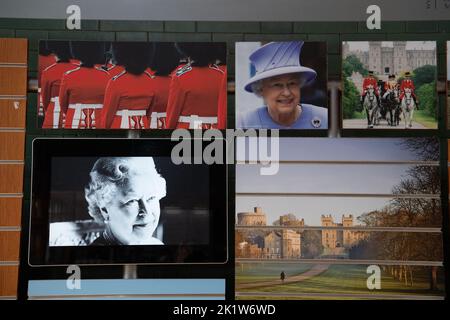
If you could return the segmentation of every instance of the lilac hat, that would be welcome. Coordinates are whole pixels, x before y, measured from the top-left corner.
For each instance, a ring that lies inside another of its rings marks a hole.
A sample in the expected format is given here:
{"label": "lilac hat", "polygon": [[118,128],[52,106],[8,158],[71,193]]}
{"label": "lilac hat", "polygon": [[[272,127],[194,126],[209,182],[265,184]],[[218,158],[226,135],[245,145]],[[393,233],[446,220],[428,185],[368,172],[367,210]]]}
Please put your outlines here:
{"label": "lilac hat", "polygon": [[315,79],[317,74],[314,70],[300,65],[300,57],[301,49],[304,43],[303,41],[292,41],[290,42],[272,42],[264,45],[251,54],[249,58],[252,65],[256,70],[255,75],[249,79],[245,85],[244,89],[249,92],[253,92],[251,85],[260,80],[280,75],[294,73],[300,73],[300,76],[304,81],[303,85],[307,84]]}

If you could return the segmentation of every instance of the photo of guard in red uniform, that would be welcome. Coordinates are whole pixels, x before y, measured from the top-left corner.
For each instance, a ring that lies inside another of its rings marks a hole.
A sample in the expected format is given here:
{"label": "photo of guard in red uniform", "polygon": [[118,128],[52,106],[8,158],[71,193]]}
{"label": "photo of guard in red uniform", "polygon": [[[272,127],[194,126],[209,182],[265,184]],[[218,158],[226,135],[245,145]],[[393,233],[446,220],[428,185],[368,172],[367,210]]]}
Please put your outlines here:
{"label": "photo of guard in red uniform", "polygon": [[106,89],[102,114],[99,124],[99,128],[112,129],[149,129],[149,116],[153,105],[155,101],[155,96],[154,77],[146,71],[151,53],[151,48],[150,43],[129,42],[125,43],[120,42],[113,44],[113,52],[115,61],[120,65],[124,66],[125,70],[110,80]]}
{"label": "photo of guard in red uniform", "polygon": [[167,111],[167,128],[203,129],[218,128],[218,110],[219,96],[222,86],[222,81],[225,73],[218,67],[214,64],[216,59],[215,48],[214,44],[196,43],[178,43],[177,47],[188,59],[188,63],[176,71],[171,82]]}
{"label": "photo of guard in red uniform", "polygon": [[59,99],[59,95],[61,80],[65,72],[77,68],[77,65],[70,62],[71,56],[69,42],[65,41],[53,41],[48,44],[49,48],[56,57],[56,62],[47,68],[42,72],[41,87],[42,101],[45,115],[42,127],[45,128],[57,129],[62,127],[63,118],[60,107]]}
{"label": "photo of guard in red uniform", "polygon": [[108,72],[95,65],[101,65],[104,60],[105,44],[101,42],[78,41],[71,43],[72,54],[75,58],[80,61],[80,66],[75,69],[65,73],[62,79],[59,94],[59,99],[62,112],[65,114],[65,121],[64,128],[69,129],[95,129],[97,126],[97,122],[100,117],[103,105],[104,95],[107,84],[110,79]]}
{"label": "photo of guard in red uniform", "polygon": [[168,43],[162,42],[158,43],[153,43],[153,56],[149,68],[152,72],[154,79],[154,87],[157,94],[149,117],[150,129],[166,129],[166,112],[169,95],[169,88],[173,76],[173,72],[177,69],[180,59],[180,55],[173,43],[167,42]]}
{"label": "photo of guard in red uniform", "polygon": [[[193,128],[225,128],[225,124],[219,126],[219,109],[224,113],[221,121],[226,120],[226,76],[226,43],[129,42],[85,41],[66,41],[42,40],[40,44],[39,68],[42,69],[53,57],[43,58],[50,52],[56,61],[48,69],[52,71],[40,71],[37,77],[46,80],[41,83],[43,92],[45,87],[45,100],[41,104],[48,114],[44,119],[38,116],[38,126],[47,129],[60,128],[71,129],[154,129]],[[169,113],[172,118],[169,126]],[[40,108],[38,100],[36,111]],[[66,47],[61,50],[61,43]],[[57,58],[56,51],[60,52]]]}

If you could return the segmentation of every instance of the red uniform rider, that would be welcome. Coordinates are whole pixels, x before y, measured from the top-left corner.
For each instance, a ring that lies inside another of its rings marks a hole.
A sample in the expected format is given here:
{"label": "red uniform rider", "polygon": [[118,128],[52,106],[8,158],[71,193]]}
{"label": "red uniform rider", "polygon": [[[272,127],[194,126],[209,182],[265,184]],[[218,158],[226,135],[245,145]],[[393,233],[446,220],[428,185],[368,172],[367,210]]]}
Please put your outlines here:
{"label": "red uniform rider", "polygon": [[405,95],[405,89],[410,89],[411,91],[411,95],[415,102],[417,110],[418,108],[418,102],[417,98],[414,93],[415,89],[414,83],[410,77],[411,76],[410,72],[406,72],[405,74],[405,78],[402,81],[400,85],[400,90],[401,92],[400,99],[401,102]]}
{"label": "red uniform rider", "polygon": [[364,103],[364,99],[367,93],[368,93],[368,89],[372,87],[374,89],[374,93],[377,100],[377,104],[380,105],[379,97],[379,93],[378,88],[377,81],[374,77],[374,75],[373,71],[369,71],[368,77],[366,77],[363,81],[363,91],[360,100],[362,105]]}

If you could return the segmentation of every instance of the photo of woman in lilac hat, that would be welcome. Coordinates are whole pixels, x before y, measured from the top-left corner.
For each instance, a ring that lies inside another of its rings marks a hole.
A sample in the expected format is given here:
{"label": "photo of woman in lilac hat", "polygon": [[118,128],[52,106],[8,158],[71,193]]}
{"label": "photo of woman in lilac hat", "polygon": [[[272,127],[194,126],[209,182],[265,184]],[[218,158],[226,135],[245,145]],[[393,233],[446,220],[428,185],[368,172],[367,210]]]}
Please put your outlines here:
{"label": "photo of woman in lilac hat", "polygon": [[290,42],[271,42],[266,44],[251,42],[242,42],[236,44],[236,110],[237,128],[246,129],[328,129],[328,118],[326,82],[326,51],[325,44],[316,42],[308,43],[301,41],[292,41]]}

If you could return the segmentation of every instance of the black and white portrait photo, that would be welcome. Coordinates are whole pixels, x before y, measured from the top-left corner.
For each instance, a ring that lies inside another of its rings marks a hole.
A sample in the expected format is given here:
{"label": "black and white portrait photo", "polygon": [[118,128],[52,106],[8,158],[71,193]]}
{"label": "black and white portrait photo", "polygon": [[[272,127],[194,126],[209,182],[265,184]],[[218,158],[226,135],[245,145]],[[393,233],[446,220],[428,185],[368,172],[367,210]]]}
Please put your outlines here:
{"label": "black and white portrait photo", "polygon": [[102,246],[207,244],[209,240],[209,180],[207,166],[175,166],[168,157],[54,157],[52,161],[51,187],[49,209],[49,246]]}

